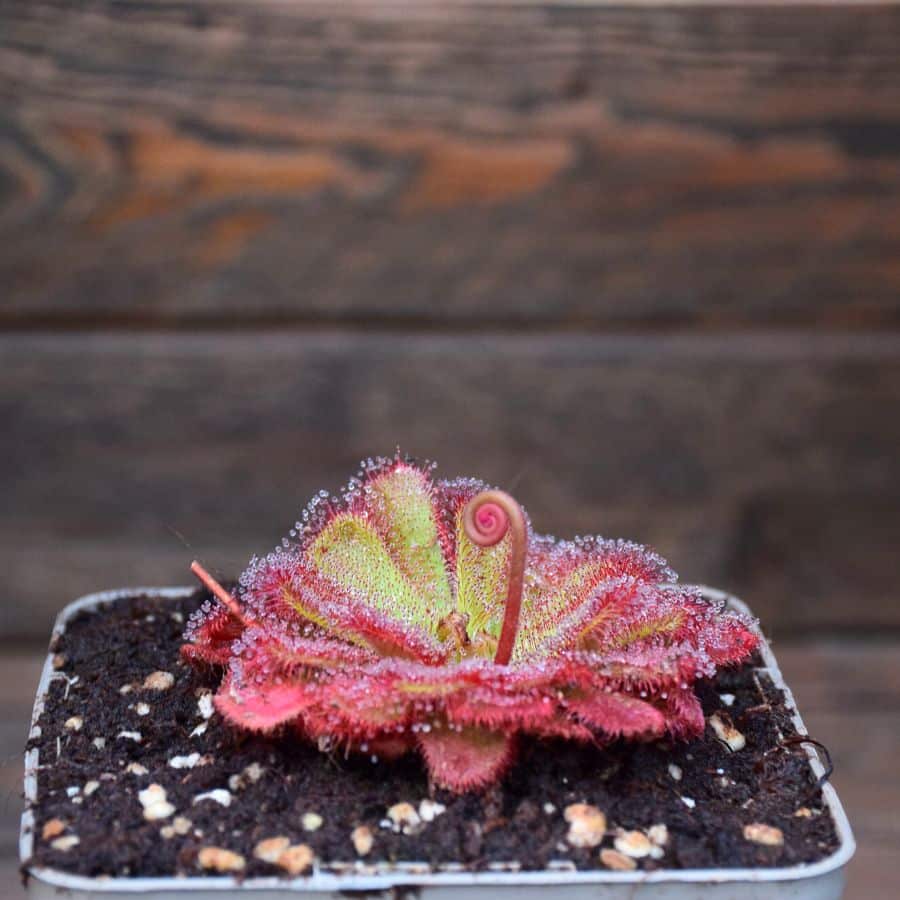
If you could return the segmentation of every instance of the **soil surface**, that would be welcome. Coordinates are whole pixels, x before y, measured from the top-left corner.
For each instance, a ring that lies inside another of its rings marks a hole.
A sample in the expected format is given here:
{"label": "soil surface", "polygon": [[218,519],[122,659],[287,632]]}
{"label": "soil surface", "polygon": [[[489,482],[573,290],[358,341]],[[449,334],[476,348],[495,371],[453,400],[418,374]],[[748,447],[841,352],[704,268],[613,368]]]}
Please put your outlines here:
{"label": "soil surface", "polygon": [[[459,796],[432,790],[416,756],[390,762],[325,754],[292,736],[264,739],[237,733],[210,709],[216,673],[199,674],[179,660],[179,648],[187,616],[208,596],[201,591],[182,601],[141,596],[75,618],[53,648],[57,670],[44,710],[28,745],[40,751],[39,798],[35,810],[34,864],[91,876],[217,875],[209,847],[232,851],[220,863],[242,877],[285,874],[284,866],[254,857],[255,846],[273,836],[310,847],[322,868],[409,861],[483,869],[516,860],[524,871],[558,866],[589,870],[633,864],[640,869],[795,865],[820,859],[837,849],[837,838],[801,746],[784,740],[796,734],[780,693],[752,663],[697,686],[707,717],[720,712],[746,739],[745,747],[732,752],[707,725],[705,736],[693,742],[616,743],[603,749],[556,742],[522,741],[517,765],[500,785],[481,795]],[[567,805],[589,803],[605,813],[608,828],[601,845],[578,848],[568,843]],[[427,798],[446,807],[431,821],[396,830],[386,811],[401,801],[418,807]],[[635,852],[621,831],[647,830],[665,824],[668,838],[646,856],[612,855],[615,844]],[[166,798],[149,821],[138,793],[153,783],[162,787]],[[368,826],[374,839],[367,855],[361,859],[350,834],[359,826]],[[765,825],[782,833],[763,830],[748,840],[744,826]],[[156,688],[143,686],[154,671],[171,674],[155,677]]]}

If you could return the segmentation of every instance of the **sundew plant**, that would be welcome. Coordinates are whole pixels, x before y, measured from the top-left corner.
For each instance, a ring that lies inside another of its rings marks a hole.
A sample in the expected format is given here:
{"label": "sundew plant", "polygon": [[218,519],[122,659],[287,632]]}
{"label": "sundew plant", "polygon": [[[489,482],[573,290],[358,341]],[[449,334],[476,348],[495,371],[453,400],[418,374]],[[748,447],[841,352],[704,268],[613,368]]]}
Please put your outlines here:
{"label": "sundew plant", "polygon": [[481,788],[499,779],[514,760],[517,741],[524,735],[596,743],[621,738],[646,741],[667,734],[683,739],[701,734],[705,722],[692,684],[747,656],[758,641],[747,619],[703,598],[696,589],[676,585],[674,573],[656,553],[630,542],[589,537],[566,541],[534,533],[527,515],[513,498],[474,479],[435,480],[432,467],[398,456],[366,460],[339,498],[320,492],[278,550],[251,561],[232,596],[196,562],[192,568],[219,601],[207,602],[189,622],[183,653],[192,662],[219,665],[225,672],[214,703],[232,725],[261,733],[286,728],[326,750],[338,748],[384,758],[418,750],[435,785],[459,792]]}

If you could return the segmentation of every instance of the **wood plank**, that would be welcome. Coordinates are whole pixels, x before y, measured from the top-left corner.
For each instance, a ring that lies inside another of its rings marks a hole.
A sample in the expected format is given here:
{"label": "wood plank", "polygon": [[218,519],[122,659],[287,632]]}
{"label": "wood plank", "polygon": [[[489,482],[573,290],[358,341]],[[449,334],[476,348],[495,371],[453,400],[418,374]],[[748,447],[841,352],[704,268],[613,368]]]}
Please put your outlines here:
{"label": "wood plank", "polygon": [[19,822],[22,810],[22,785],[24,748],[27,737],[34,697],[45,653],[41,652],[25,652],[4,646],[0,663],[0,898],[25,896],[20,890],[16,873],[17,865]]}
{"label": "wood plank", "polygon": [[[780,597],[792,606],[794,624],[802,630],[804,621],[812,628],[820,624],[818,608],[823,601],[841,614],[829,616],[832,625],[841,620],[850,629],[870,627],[878,616],[857,616],[860,608],[872,610],[878,605],[888,609],[896,607],[897,587],[890,584],[888,573],[897,569],[895,492],[880,496],[870,493],[810,488],[806,474],[801,474],[795,487],[745,501],[730,574],[748,597]],[[774,637],[780,637],[777,620],[771,623]],[[885,614],[884,621],[894,621],[891,613]],[[858,438],[865,443],[868,439],[861,433]],[[868,451],[862,446],[858,448],[864,456]],[[843,474],[835,473],[836,479],[843,479]],[[807,438],[816,441],[815,432]],[[877,455],[882,451],[869,446]]]}
{"label": "wood plank", "polygon": [[[0,634],[45,639],[53,612],[78,593],[135,581],[180,582],[193,552],[231,574],[279,541],[309,497],[322,487],[335,490],[354,472],[359,458],[396,447],[441,461],[443,475],[474,474],[513,490],[530,511],[538,530],[565,535],[598,532],[649,542],[668,555],[683,577],[743,591],[775,637],[824,628],[876,628],[900,626],[892,552],[884,553],[884,538],[900,531],[896,460],[900,442],[900,418],[888,414],[900,394],[900,335],[616,338],[339,333],[318,332],[210,334],[7,335],[0,338],[0,405],[7,437],[0,447],[0,563],[14,602],[3,607]],[[786,521],[809,521],[819,515],[847,523],[837,554],[813,527],[786,534],[777,555],[771,538]],[[855,593],[848,594],[846,559],[859,569]],[[804,574],[814,560],[816,579]]]}
{"label": "wood plank", "polygon": [[848,869],[849,875],[845,897],[849,900],[894,900],[900,893],[900,854],[896,849],[883,847],[873,848],[861,845]]}
{"label": "wood plank", "polygon": [[[881,714],[889,720],[900,716],[900,658],[897,653],[896,641],[890,639],[862,641],[834,637],[828,640],[817,640],[813,642],[773,642],[773,649],[792,689],[801,700],[805,717],[852,709],[858,712]],[[891,764],[891,759],[885,759],[883,764]]]}
{"label": "wood plank", "polygon": [[0,900],[24,900],[26,894],[20,880],[17,855],[10,851],[3,851],[0,855]]}
{"label": "wood plank", "polygon": [[857,853],[850,865],[846,896],[852,900],[892,900],[900,894],[900,787],[896,774],[896,761],[900,752],[900,645],[890,640],[867,642],[834,640],[799,644],[783,643],[774,648],[787,683],[791,686],[809,733],[829,746],[836,767],[833,780],[848,814],[858,843]]}
{"label": "wood plank", "polygon": [[250,0],[157,4],[42,2],[5,5],[0,18],[0,321],[10,327],[25,323],[299,321],[506,323],[529,329],[552,323],[570,328],[691,325],[897,326],[900,314],[900,9],[894,4],[635,5],[471,0],[372,3]]}

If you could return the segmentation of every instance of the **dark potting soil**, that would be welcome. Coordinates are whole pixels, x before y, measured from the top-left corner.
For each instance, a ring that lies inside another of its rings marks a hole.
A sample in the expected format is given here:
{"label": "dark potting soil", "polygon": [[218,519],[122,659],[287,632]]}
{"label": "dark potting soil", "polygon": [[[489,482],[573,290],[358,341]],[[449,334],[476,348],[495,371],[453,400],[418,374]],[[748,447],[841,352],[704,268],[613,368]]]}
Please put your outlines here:
{"label": "dark potting soil", "polygon": [[[364,864],[409,860],[437,866],[456,863],[475,870],[514,860],[530,871],[562,860],[579,869],[603,868],[600,849],[612,847],[616,831],[666,825],[669,837],[661,857],[636,860],[641,869],[794,865],[824,858],[839,842],[801,746],[789,740],[796,735],[781,692],[750,663],[697,686],[705,713],[727,715],[746,739],[746,747],[733,752],[708,729],[694,742],[615,743],[602,749],[559,742],[522,741],[517,764],[499,785],[480,795],[456,796],[440,790],[432,792],[417,756],[377,764],[362,756],[328,755],[288,734],[266,739],[236,732],[210,710],[208,693],[216,687],[215,673],[199,674],[178,658],[184,624],[206,595],[199,591],[185,600],[141,596],[76,616],[53,648],[58,671],[29,747],[39,749],[38,796],[32,864],[90,876],[202,875],[197,856],[204,847],[221,847],[242,855],[246,863],[242,876],[285,874],[276,866],[254,858],[253,849],[263,839],[279,836],[310,846],[322,865],[360,861],[350,835],[356,826],[369,825],[375,840]],[[606,813],[608,833],[601,847],[579,849],[568,845],[564,807],[586,801]],[[387,828],[386,809],[402,801],[416,805],[429,796],[447,809],[412,835]],[[137,792],[154,783],[162,786],[174,811],[164,819],[147,821]],[[746,839],[743,826],[757,823],[781,829],[784,845],[769,846]],[[156,690],[143,687],[145,677],[158,670],[175,676],[171,688]],[[304,814],[317,813],[323,821],[315,831],[304,829]]]}

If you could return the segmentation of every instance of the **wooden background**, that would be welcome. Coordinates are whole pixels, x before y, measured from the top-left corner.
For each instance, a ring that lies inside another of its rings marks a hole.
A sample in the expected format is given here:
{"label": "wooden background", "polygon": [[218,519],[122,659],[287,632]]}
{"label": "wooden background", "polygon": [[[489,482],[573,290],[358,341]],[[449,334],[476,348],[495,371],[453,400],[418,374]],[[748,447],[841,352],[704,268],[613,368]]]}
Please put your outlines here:
{"label": "wooden background", "polygon": [[863,847],[853,871],[853,897],[894,897],[900,893],[900,788],[890,762],[900,751],[900,608],[896,585],[900,527],[900,7],[893,4],[670,4],[449,0],[19,3],[0,1],[0,558],[5,590],[0,612],[5,797],[0,856],[11,884],[20,746],[36,662],[56,609],[82,592],[120,585],[183,583],[193,554],[228,575],[279,539],[313,491],[340,486],[362,456],[402,449],[440,461],[442,474],[476,474],[515,491],[541,531],[620,535],[654,544],[684,576],[737,591],[760,613],[819,737],[834,745],[841,787]]}

